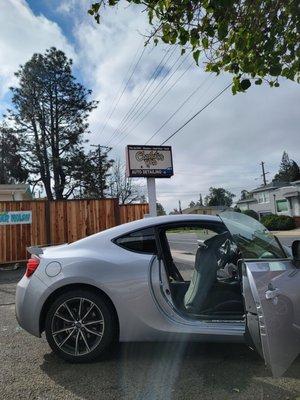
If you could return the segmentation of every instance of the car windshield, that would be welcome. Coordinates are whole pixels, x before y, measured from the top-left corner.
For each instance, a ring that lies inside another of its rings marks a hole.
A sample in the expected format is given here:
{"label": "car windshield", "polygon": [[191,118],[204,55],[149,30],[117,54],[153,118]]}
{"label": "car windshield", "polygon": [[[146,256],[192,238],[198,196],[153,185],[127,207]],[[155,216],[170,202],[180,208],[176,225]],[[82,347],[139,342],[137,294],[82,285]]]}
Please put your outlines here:
{"label": "car windshield", "polygon": [[277,238],[270,233],[262,224],[253,218],[241,213],[226,211],[219,215],[225,225],[230,232],[235,242],[238,246],[244,258],[257,259],[264,259],[285,258],[287,257],[282,247]]}

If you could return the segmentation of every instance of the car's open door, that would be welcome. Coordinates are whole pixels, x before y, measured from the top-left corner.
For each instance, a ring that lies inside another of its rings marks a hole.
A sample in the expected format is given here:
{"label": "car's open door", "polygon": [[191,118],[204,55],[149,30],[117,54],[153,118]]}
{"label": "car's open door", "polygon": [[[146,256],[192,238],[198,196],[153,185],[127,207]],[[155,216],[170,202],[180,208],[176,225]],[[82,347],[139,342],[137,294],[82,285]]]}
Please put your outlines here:
{"label": "car's open door", "polygon": [[246,334],[271,368],[274,376],[281,376],[298,355],[300,351],[300,270],[296,267],[288,254],[282,246],[277,238],[270,233],[260,222],[241,213],[229,212],[220,213],[221,219],[231,234],[241,253],[242,262],[243,293],[245,301],[247,324]]}
{"label": "car's open door", "polygon": [[261,351],[266,363],[271,369],[274,376],[277,377],[283,374],[300,352],[300,270],[295,268],[291,261],[244,261],[242,266],[243,270],[243,293],[245,301],[247,324],[247,332],[258,351]]}

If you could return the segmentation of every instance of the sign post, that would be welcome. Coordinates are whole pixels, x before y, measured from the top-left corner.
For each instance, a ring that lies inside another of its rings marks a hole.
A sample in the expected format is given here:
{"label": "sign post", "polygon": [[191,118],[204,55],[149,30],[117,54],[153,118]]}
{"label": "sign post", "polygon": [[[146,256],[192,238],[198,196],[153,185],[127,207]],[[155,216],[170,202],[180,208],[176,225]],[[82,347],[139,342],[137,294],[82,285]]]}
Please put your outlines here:
{"label": "sign post", "polygon": [[149,214],[151,217],[156,216],[157,216],[156,203],[157,203],[156,196],[156,185],[155,178],[147,178],[147,185],[149,204]]}
{"label": "sign post", "polygon": [[172,151],[170,146],[148,146],[128,145],[126,149],[126,173],[128,177],[142,177],[147,178],[147,185],[150,216],[157,216],[156,203],[156,185],[155,178],[169,178],[174,174],[173,169]]}

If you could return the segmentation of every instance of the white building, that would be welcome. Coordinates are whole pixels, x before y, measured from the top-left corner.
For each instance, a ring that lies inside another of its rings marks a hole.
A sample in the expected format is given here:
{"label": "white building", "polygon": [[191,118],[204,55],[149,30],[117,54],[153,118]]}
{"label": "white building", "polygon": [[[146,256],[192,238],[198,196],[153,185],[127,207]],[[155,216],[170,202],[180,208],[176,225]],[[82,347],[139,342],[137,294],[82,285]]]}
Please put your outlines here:
{"label": "white building", "polygon": [[300,216],[300,181],[290,182],[292,183],[273,182],[264,186],[262,186],[251,191],[246,199],[237,201],[237,206],[242,211],[249,209],[257,212],[261,216],[269,214],[286,215],[293,217],[296,216]]}
{"label": "white building", "polygon": [[33,196],[29,185],[25,184],[0,184],[0,201],[14,201],[31,200]]}

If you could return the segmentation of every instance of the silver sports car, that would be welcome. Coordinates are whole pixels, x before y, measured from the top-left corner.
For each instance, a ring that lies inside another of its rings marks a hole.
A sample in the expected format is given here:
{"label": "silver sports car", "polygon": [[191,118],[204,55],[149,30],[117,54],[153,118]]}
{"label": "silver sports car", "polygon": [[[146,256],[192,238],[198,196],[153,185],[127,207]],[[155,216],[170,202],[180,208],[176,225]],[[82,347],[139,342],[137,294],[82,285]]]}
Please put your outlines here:
{"label": "silver sports car", "polygon": [[24,277],[18,284],[16,295],[16,314],[20,325],[31,334],[40,337],[43,331],[53,351],[70,362],[88,362],[108,352],[116,341],[210,341],[245,342],[260,353],[272,370],[274,376],[282,375],[300,352],[300,298],[299,241],[293,243],[293,254],[285,247],[257,221],[240,213],[226,212],[218,216],[194,215],[182,215],[147,218],[112,228],[85,238],[74,243],[45,248],[33,247],[28,249],[31,254]]}

